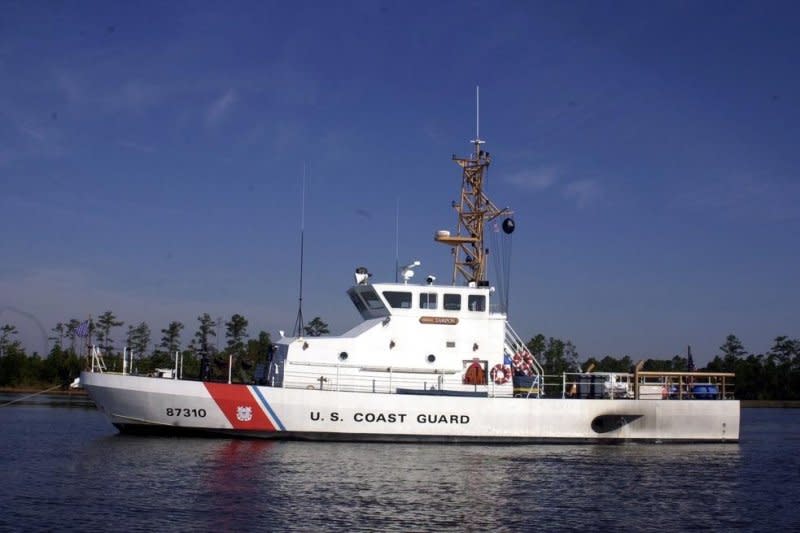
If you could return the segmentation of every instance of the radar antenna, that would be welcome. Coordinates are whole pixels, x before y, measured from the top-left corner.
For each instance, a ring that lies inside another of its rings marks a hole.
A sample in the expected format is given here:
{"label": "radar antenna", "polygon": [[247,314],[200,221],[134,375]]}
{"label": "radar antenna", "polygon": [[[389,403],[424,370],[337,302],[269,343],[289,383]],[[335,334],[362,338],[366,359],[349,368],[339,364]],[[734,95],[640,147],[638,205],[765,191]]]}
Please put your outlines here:
{"label": "radar antenna", "polygon": [[[456,234],[452,235],[445,231],[438,232],[435,237],[435,241],[451,246],[454,258],[453,285],[460,275],[467,284],[487,285],[487,260],[488,250],[484,245],[484,229],[487,224],[500,216],[513,214],[508,208],[500,209],[489,199],[484,190],[484,183],[491,160],[489,152],[484,151],[481,146],[485,143],[479,136],[479,87],[476,87],[476,138],[470,142],[474,145],[474,151],[471,155],[464,157],[453,155],[453,159],[462,169],[462,184],[460,202],[453,201],[452,205],[458,215],[458,222]],[[503,231],[509,232],[504,222]],[[513,222],[508,226],[513,230]]]}

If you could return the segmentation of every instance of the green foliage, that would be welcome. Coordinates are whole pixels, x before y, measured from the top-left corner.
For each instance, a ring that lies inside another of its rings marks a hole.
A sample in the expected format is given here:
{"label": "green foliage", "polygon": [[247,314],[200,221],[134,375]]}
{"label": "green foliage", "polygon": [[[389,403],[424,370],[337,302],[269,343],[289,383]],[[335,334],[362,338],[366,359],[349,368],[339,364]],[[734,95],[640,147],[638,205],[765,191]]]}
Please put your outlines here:
{"label": "green foliage", "polygon": [[263,330],[259,332],[258,338],[249,340],[247,344],[247,354],[256,364],[261,363],[266,363],[269,361],[272,350],[272,342],[270,336],[271,335]]}
{"label": "green foliage", "polygon": [[66,324],[59,322],[51,331],[55,334],[49,337],[48,336],[48,340],[53,341],[54,345],[58,347],[62,347],[66,331]]}
{"label": "green foliage", "polygon": [[[96,326],[97,342],[100,347],[107,352],[110,352],[113,346],[113,340],[111,337],[111,330],[116,327],[122,326],[124,322],[117,319],[115,315],[109,310],[98,317]],[[90,320],[90,330],[92,329]]]}
{"label": "green foliage", "polygon": [[162,329],[161,332],[163,335],[161,341],[160,346],[165,349],[168,353],[173,354],[180,349],[180,337],[181,331],[184,327],[183,323],[176,321],[172,321],[166,329]]}
{"label": "green foliage", "polygon": [[170,354],[162,351],[157,351],[148,356],[139,358],[138,358],[135,363],[134,367],[137,373],[144,375],[149,375],[154,373],[157,368],[166,368],[171,369],[175,367],[174,354]]}
{"label": "green foliage", "polygon": [[[738,399],[749,400],[800,400],[800,340],[782,336],[776,338],[770,351],[765,354],[749,354],[736,336],[731,334],[726,337],[718,355],[704,368],[699,371],[736,373],[735,394]],[[570,368],[567,346],[572,342],[546,337],[540,334],[528,341],[527,346],[542,364],[547,375],[558,375],[561,368]],[[628,356],[618,358],[607,354],[601,359],[590,357],[580,366],[584,372],[591,366],[594,372],[631,372],[636,363]],[[688,372],[688,358],[677,355],[669,359],[646,359],[642,370],[666,372]]]}
{"label": "green foliage", "polygon": [[305,335],[313,337],[319,336],[326,335],[330,333],[328,326],[328,324],[322,321],[320,317],[314,317],[308,324],[303,327]]}
{"label": "green foliage", "polygon": [[19,349],[19,341],[12,339],[18,332],[15,326],[8,324],[4,324],[0,329],[0,357],[4,356],[13,349]]}
{"label": "green foliage", "polygon": [[195,334],[196,348],[201,354],[212,355],[214,349],[210,342],[211,337],[216,337],[216,333],[214,329],[216,327],[216,323],[207,312],[197,318],[200,323],[197,331]]}
{"label": "green foliage", "polygon": [[246,330],[248,322],[242,315],[234,314],[231,318],[231,320],[225,323],[226,329],[227,347],[229,351],[240,355],[244,350],[244,346],[243,339],[248,337]]}
{"label": "green foliage", "polygon": [[[712,361],[703,369],[697,370],[734,372],[736,397],[740,399],[769,400],[800,400],[800,340],[782,336],[776,337],[770,350],[764,354],[749,354],[735,335],[729,335]],[[87,363],[76,354],[75,330],[80,322],[76,318],[54,326],[53,347],[47,357],[27,354],[17,339],[17,328],[7,323],[0,327],[0,386],[20,386],[43,387],[69,383]],[[628,355],[618,358],[608,354],[601,359],[590,358],[580,365],[577,351],[572,342],[538,334],[526,344],[551,376],[566,372],[586,371],[592,363],[596,372],[630,372],[635,363]],[[235,381],[249,383],[255,365],[268,362],[273,349],[269,333],[261,331],[256,339],[245,340],[247,321],[240,315],[234,315],[227,324],[228,353],[236,353],[233,376]],[[129,341],[137,355],[133,369],[141,374],[149,374],[157,368],[174,368],[174,351],[179,349],[182,324],[173,321],[163,331],[161,346],[167,350],[146,354],[150,338],[150,328],[143,322],[135,327],[129,327]],[[200,324],[191,348],[183,351],[184,377],[198,377],[200,373],[200,356],[205,353],[211,358],[214,376],[218,379],[227,378],[228,354],[216,354],[210,341],[215,335],[215,321],[207,313],[198,317]],[[688,359],[677,355],[669,359],[647,359],[642,369],[656,371],[687,371]],[[99,338],[108,341],[111,329],[122,324],[108,311],[98,319]],[[328,325],[316,316],[304,329],[308,336],[328,334]],[[121,353],[106,355],[106,362],[110,370],[121,371]]]}
{"label": "green foliage", "polygon": [[51,351],[47,360],[41,361],[43,362],[38,381],[46,383],[58,383],[66,387],[74,378],[78,377],[82,368],[81,360],[77,356],[73,350],[65,350],[57,345]]}
{"label": "green foliage", "polygon": [[137,357],[144,357],[147,353],[150,342],[151,335],[149,326],[144,322],[142,322],[136,326],[129,326],[127,337],[127,345],[134,353]]}
{"label": "green foliage", "polygon": [[541,334],[538,334],[530,340],[527,344],[528,348],[534,356],[540,361],[543,359],[544,353],[547,347],[547,344],[545,336]]}
{"label": "green foliage", "polygon": [[187,349],[182,351],[181,354],[183,358],[183,375],[187,378],[200,378],[200,360],[192,350]]}
{"label": "green foliage", "polygon": [[65,334],[70,343],[69,349],[74,352],[76,348],[77,330],[80,324],[79,320],[73,318],[68,321],[65,327],[66,329]]}
{"label": "green foliage", "polygon": [[675,372],[684,372],[688,371],[688,359],[677,355],[670,359],[659,360],[653,359],[647,359],[642,369],[646,371]]}

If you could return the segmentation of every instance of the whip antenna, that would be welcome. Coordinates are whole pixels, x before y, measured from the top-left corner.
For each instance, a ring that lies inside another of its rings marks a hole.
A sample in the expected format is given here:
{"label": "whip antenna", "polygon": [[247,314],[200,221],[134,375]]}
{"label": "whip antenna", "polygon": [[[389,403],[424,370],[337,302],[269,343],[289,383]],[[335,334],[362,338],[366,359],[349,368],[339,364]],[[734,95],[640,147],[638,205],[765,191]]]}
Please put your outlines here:
{"label": "whip antenna", "polygon": [[302,310],[303,294],[303,277],[304,255],[304,222],[305,200],[306,178],[306,162],[303,163],[303,174],[301,192],[301,215],[300,238],[300,266],[299,289],[298,310],[294,330],[295,337],[301,337],[304,323]]}

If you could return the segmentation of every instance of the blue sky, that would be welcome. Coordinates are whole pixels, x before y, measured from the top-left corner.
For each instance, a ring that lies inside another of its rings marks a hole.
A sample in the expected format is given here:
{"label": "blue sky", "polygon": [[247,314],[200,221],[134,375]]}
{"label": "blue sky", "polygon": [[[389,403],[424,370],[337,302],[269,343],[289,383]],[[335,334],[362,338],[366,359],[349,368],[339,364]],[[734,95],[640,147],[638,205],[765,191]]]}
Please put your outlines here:
{"label": "blue sky", "polygon": [[431,239],[435,230],[456,226],[450,201],[458,196],[461,174],[450,155],[468,153],[475,129],[474,91],[481,86],[481,134],[493,156],[488,191],[497,204],[514,208],[517,224],[513,247],[511,321],[525,339],[539,332],[573,341],[582,357],[613,355],[669,357],[692,345],[698,362],[708,362],[728,333],[736,333],[751,352],[765,352],[776,335],[799,336],[800,202],[800,137],[798,7],[791,2],[365,2],[340,3],[123,3],[5,2],[0,28],[0,320],[16,324],[30,350],[45,349],[36,321],[48,330],[58,321],[113,310],[127,324],[147,320],[154,332],[179,319],[193,332],[199,314],[227,317],[238,312],[249,318],[251,333],[292,329],[297,306],[301,181],[307,164],[305,317],[320,316],[340,333],[359,320],[345,295],[355,266],[367,265],[378,280],[394,280],[396,204],[400,202],[400,261],[420,259],[422,272],[448,279],[450,253]]}

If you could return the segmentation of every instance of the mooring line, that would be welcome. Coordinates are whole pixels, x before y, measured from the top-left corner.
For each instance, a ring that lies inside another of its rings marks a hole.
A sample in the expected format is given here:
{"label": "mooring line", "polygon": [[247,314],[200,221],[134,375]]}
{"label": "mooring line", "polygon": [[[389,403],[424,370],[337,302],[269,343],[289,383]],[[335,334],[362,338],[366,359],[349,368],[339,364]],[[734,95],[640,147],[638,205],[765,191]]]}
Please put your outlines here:
{"label": "mooring line", "polygon": [[9,405],[32,397],[40,394],[48,392],[61,387],[61,385],[57,385],[50,388],[15,399],[6,403],[0,404],[0,407],[4,407]]}

